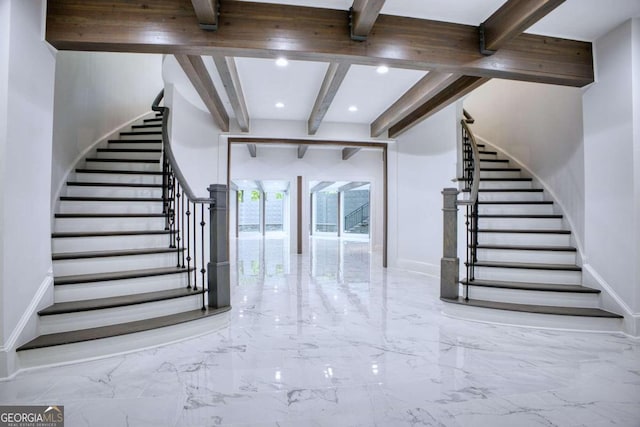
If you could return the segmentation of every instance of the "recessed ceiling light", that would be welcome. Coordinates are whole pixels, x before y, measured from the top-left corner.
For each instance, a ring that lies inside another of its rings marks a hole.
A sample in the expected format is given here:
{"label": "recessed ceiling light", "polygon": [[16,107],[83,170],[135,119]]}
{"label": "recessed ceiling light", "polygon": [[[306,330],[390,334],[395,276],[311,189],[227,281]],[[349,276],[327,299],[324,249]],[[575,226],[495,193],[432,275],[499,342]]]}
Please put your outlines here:
{"label": "recessed ceiling light", "polygon": [[351,107],[350,105],[348,109],[350,112],[354,112],[358,111],[358,110],[357,106],[353,105]]}
{"label": "recessed ceiling light", "polygon": [[382,65],[378,67],[377,68],[377,73],[382,74],[386,74],[389,70],[388,66]]}
{"label": "recessed ceiling light", "polygon": [[281,102],[277,102],[275,105],[276,108],[284,108],[285,106],[285,104]]}
{"label": "recessed ceiling light", "polygon": [[288,64],[288,60],[285,58],[281,57],[276,60],[276,65],[280,67],[286,67]]}

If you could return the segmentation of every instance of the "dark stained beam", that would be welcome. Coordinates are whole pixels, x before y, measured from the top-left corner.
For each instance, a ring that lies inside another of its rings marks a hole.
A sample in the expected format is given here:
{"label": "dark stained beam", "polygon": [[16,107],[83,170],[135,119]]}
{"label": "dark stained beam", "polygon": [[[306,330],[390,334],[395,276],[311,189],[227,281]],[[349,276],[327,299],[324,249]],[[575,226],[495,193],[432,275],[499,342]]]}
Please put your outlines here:
{"label": "dark stained beam", "polygon": [[455,80],[461,76],[448,73],[430,72],[419,81],[404,94],[393,104],[377,118],[371,124],[371,137],[377,137],[381,135],[392,126],[413,110],[455,81]]}
{"label": "dark stained beam", "polygon": [[353,40],[362,41],[366,40],[386,0],[354,0],[350,15],[351,37]]}
{"label": "dark stained beam", "polygon": [[225,57],[221,55],[213,55],[213,59],[226,91],[240,128],[244,132],[250,132],[250,120],[248,111],[235,61],[234,57]]}
{"label": "dark stained beam", "polygon": [[257,149],[256,144],[250,143],[246,145],[251,157],[253,158],[257,157]]}
{"label": "dark stained beam", "polygon": [[208,71],[201,57],[193,55],[187,55],[177,54],[175,57],[194,87],[210,113],[217,126],[224,132],[229,132],[229,117],[219,96],[215,88]]}
{"label": "dark stained beam", "polygon": [[342,186],[338,189],[339,192],[343,192],[351,190],[362,186],[368,184],[368,182],[351,182]]}
{"label": "dark stained beam", "polygon": [[284,55],[291,59],[371,65],[378,65],[383,62],[390,67],[429,70],[480,77],[499,78],[582,87],[594,81],[592,43],[526,34],[522,34],[509,41],[495,55],[488,57],[481,54],[478,48],[478,28],[473,26],[380,14],[365,44],[352,41],[344,24],[345,12],[339,10],[226,0],[218,32],[202,31],[192,23],[196,19],[193,7],[185,7],[184,0],[110,0],[57,0],[48,2],[46,40],[59,50],[104,51],[204,55],[221,54],[228,56],[271,58]]}
{"label": "dark stained beam", "polygon": [[466,95],[491,79],[469,76],[462,76],[429,99],[424,102],[414,110],[401,119],[398,123],[389,128],[389,137],[394,138],[442,109]]}
{"label": "dark stained beam", "polygon": [[313,136],[317,131],[345,77],[350,67],[349,63],[330,63],[324,79],[308,121],[308,133]]}
{"label": "dark stained beam", "polygon": [[299,146],[298,144],[297,155],[298,159],[303,159],[308,149],[308,145],[304,144],[300,144]]}
{"label": "dark stained beam", "polygon": [[358,152],[362,149],[361,148],[353,147],[344,147],[342,151],[342,160],[347,160],[352,157]]}
{"label": "dark stained beam", "polygon": [[201,29],[210,31],[214,31],[218,29],[218,0],[191,0],[191,1]]}
{"label": "dark stained beam", "polygon": [[334,184],[334,182],[332,181],[322,181],[320,182],[310,189],[310,193],[313,193],[318,192]]}
{"label": "dark stained beam", "polygon": [[484,22],[480,26],[481,49],[482,53],[491,54],[503,47],[511,40],[518,36],[525,31],[531,26],[562,4],[566,0],[508,0]]}

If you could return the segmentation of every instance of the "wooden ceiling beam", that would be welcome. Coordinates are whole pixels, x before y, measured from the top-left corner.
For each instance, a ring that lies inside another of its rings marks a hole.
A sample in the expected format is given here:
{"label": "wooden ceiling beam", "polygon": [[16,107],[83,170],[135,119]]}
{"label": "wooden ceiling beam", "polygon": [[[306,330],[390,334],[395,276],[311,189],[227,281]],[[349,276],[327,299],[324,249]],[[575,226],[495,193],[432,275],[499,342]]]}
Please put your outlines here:
{"label": "wooden ceiling beam", "polygon": [[248,143],[247,146],[248,151],[249,151],[251,157],[253,158],[257,157],[257,148],[256,144],[252,143]]}
{"label": "wooden ceiling beam", "polygon": [[175,57],[209,111],[216,125],[224,132],[229,132],[229,118],[224,106],[216,90],[210,75],[201,57],[194,55],[187,55],[177,54]]}
{"label": "wooden ceiling beam", "polygon": [[214,31],[218,29],[218,14],[219,5],[218,0],[191,0],[195,13],[201,29],[209,31]]}
{"label": "wooden ceiling beam", "polygon": [[358,147],[344,147],[342,151],[342,161],[347,160],[352,157],[362,149]]}
{"label": "wooden ceiling beam", "polygon": [[221,55],[213,55],[213,59],[235,114],[239,126],[242,132],[250,132],[250,119],[240,80],[234,57],[225,57]]}
{"label": "wooden ceiling beam", "polygon": [[350,15],[350,30],[352,40],[361,41],[366,40],[373,27],[378,16],[386,0],[354,0]]}
{"label": "wooden ceiling beam", "polygon": [[345,77],[350,67],[349,63],[338,63],[332,62],[329,65],[308,121],[308,133],[313,136],[318,129]]}
{"label": "wooden ceiling beam", "polygon": [[371,123],[371,136],[376,137],[380,136],[392,126],[413,110],[459,78],[461,76],[455,74],[436,72],[430,72],[419,81],[406,92],[393,104]]}
{"label": "wooden ceiling beam", "polygon": [[345,11],[275,4],[225,0],[218,32],[202,31],[192,23],[196,19],[193,7],[185,7],[184,0],[155,0],[151,2],[140,0],[57,0],[48,2],[46,40],[59,50],[102,51],[203,55],[222,54],[226,56],[272,58],[284,55],[291,59],[331,62],[336,61],[377,66],[382,62],[390,67],[437,71],[471,76],[509,79],[581,87],[594,82],[592,43],[522,33],[508,42],[492,57],[483,56],[478,50],[478,28],[473,26],[380,14],[366,43],[352,42],[344,25]]}
{"label": "wooden ceiling beam", "polygon": [[462,76],[427,100],[410,113],[406,115],[399,121],[389,128],[389,137],[394,138],[442,109],[466,95],[491,79],[471,76]]}
{"label": "wooden ceiling beam", "polygon": [[297,155],[298,159],[303,159],[308,149],[308,145],[304,144],[299,144],[297,150]]}
{"label": "wooden ceiling beam", "polygon": [[492,54],[499,49],[505,46],[508,42],[521,34],[538,21],[562,4],[566,0],[508,0],[495,12],[485,21],[480,26],[480,49],[483,54]]}

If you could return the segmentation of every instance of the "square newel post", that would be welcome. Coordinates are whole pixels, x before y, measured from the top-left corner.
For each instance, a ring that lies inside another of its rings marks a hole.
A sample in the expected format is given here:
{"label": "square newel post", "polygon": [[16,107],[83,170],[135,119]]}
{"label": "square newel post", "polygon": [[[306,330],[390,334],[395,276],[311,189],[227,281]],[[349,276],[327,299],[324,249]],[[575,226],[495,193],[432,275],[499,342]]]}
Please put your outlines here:
{"label": "square newel post", "polygon": [[443,197],[443,256],[441,260],[441,289],[440,294],[441,298],[457,299],[459,294],[459,259],[457,255],[457,233],[458,211],[457,202],[458,190],[454,188],[446,188],[442,191]]}
{"label": "square newel post", "polygon": [[228,192],[227,186],[222,184],[213,184],[208,187],[210,198],[215,199],[215,204],[210,206],[210,259],[208,265],[208,281],[209,289],[208,293],[209,307],[216,308],[226,307],[230,306],[230,272],[228,248],[228,232],[227,228],[228,212],[227,200]]}

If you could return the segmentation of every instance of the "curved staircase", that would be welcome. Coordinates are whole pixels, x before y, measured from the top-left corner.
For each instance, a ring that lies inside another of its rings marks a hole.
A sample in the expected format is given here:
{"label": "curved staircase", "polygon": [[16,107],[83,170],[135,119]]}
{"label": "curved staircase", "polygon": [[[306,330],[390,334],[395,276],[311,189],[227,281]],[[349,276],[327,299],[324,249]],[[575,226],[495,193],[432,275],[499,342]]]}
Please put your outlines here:
{"label": "curved staircase", "polygon": [[143,332],[204,318],[228,310],[205,308],[203,285],[194,290],[187,278],[194,269],[181,264],[183,248],[172,245],[171,233],[180,231],[169,229],[167,216],[163,211],[162,114],[157,114],[131,127],[130,131],[120,132],[120,137],[95,150],[70,175],[55,215],[52,243],[54,282],[54,304],[38,312],[39,318],[38,326],[39,336],[18,348],[21,357],[35,350],[120,336],[136,332]]}
{"label": "curved staircase", "polygon": [[446,308],[447,313],[456,316],[496,322],[543,327],[611,331],[622,331],[622,316],[601,309],[600,290],[583,286],[581,267],[577,263],[577,249],[572,245],[571,232],[559,210],[532,178],[524,176],[521,169],[513,165],[511,160],[483,144],[477,144],[480,158],[480,179],[477,208],[477,231],[476,259],[471,278],[462,278],[461,298],[455,299],[442,298],[444,302],[455,303]]}

